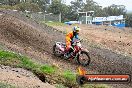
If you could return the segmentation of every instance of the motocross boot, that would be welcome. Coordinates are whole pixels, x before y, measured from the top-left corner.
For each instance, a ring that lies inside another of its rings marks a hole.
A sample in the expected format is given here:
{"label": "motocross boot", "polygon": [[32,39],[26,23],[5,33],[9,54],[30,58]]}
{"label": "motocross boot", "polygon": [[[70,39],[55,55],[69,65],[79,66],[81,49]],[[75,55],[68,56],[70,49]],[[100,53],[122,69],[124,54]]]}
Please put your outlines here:
{"label": "motocross boot", "polygon": [[70,54],[68,50],[66,53],[65,51],[64,58],[64,59],[68,59],[70,56]]}
{"label": "motocross boot", "polygon": [[71,47],[69,50],[65,52],[64,57],[65,59],[69,59],[71,56],[71,54],[73,51]]}

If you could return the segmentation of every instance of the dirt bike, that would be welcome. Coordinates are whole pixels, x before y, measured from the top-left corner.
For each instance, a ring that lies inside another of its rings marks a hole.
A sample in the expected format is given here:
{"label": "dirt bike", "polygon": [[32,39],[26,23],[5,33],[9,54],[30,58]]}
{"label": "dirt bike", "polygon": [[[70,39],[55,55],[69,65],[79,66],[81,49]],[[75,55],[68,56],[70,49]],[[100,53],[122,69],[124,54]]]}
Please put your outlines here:
{"label": "dirt bike", "polygon": [[[73,49],[71,53],[70,52],[70,57],[68,58],[71,58],[75,60],[75,61],[83,66],[88,66],[90,62],[90,60],[91,60],[89,55],[88,50],[84,49],[81,45],[81,40],[78,40],[78,39],[74,41],[72,45],[73,48],[71,49]],[[61,56],[65,58],[65,54],[66,44],[61,42],[56,42],[54,46],[53,47],[53,54],[56,56],[61,57]]]}

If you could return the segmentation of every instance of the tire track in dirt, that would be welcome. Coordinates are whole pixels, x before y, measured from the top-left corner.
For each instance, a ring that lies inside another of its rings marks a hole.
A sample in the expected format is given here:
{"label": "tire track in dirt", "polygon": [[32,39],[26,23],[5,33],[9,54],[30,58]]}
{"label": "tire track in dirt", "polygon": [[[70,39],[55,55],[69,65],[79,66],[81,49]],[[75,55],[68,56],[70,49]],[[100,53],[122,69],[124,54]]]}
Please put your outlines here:
{"label": "tire track in dirt", "polygon": [[[117,54],[113,52],[106,49],[96,49],[95,51],[93,47],[93,50],[90,50],[90,53],[95,53],[92,55],[91,56],[93,60],[89,67],[89,69],[91,69],[97,71],[101,74],[129,74],[132,80],[131,73],[132,75],[132,58],[130,57],[125,56]],[[131,82],[127,84],[112,84],[112,86],[114,86],[118,88],[131,88],[132,84],[132,82]]]}

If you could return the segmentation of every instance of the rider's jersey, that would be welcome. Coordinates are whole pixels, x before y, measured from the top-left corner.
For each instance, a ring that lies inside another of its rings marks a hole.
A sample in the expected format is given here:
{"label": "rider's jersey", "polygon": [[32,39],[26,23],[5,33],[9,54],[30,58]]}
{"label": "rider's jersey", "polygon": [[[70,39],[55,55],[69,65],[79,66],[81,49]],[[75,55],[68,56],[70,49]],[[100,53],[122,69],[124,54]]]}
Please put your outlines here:
{"label": "rider's jersey", "polygon": [[78,34],[77,34],[73,36],[71,43],[75,43],[73,42],[77,39],[79,39]]}
{"label": "rider's jersey", "polygon": [[66,35],[66,41],[71,41],[69,42],[73,43],[74,39],[79,39],[79,38],[78,34],[73,34],[72,30],[71,32]]}
{"label": "rider's jersey", "polygon": [[79,39],[78,34],[74,34],[72,30],[71,32],[69,32],[66,36],[66,51],[69,51],[70,47],[74,42],[73,43],[74,39]]}

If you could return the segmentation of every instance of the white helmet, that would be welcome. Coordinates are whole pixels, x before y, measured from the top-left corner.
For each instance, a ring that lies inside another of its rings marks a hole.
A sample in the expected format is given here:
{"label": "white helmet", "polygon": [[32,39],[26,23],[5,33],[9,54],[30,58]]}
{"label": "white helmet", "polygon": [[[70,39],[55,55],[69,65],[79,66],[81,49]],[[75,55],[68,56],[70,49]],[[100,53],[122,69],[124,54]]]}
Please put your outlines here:
{"label": "white helmet", "polygon": [[73,31],[79,33],[80,29],[81,30],[78,26],[74,26]]}

